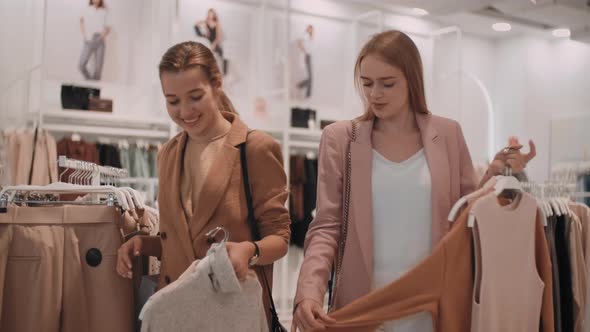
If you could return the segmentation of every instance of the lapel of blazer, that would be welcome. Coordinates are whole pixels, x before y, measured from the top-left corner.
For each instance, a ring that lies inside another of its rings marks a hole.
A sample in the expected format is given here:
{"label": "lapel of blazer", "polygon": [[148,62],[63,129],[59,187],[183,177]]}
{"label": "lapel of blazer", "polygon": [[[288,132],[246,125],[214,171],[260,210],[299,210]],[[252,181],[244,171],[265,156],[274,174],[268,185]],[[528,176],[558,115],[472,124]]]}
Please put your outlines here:
{"label": "lapel of blazer", "polygon": [[373,273],[373,222],[372,199],[372,148],[371,137],[374,120],[357,122],[357,135],[356,142],[352,142],[350,147],[351,151],[351,201],[350,212],[353,217],[351,225],[354,228],[352,233],[356,233],[361,249],[365,267],[371,280]]}
{"label": "lapel of blazer", "polygon": [[[187,221],[181,201],[180,191],[181,173],[184,155],[184,151],[188,137],[185,131],[176,137],[176,146],[173,147],[168,156],[161,156],[169,159],[173,162],[162,162],[161,164],[166,166],[167,170],[160,170],[164,176],[170,176],[170,178],[160,182],[160,186],[167,192],[163,193],[169,197],[169,202],[168,207],[174,209],[170,212],[174,215],[174,219],[170,221],[176,232],[182,248],[189,262],[195,261],[195,254],[192,247],[189,235]],[[166,182],[170,184],[168,187],[165,186]]]}
{"label": "lapel of blazer", "polygon": [[440,136],[432,122],[432,115],[428,114],[416,114],[416,119],[421,132],[422,141],[431,176],[432,192],[431,201],[432,199],[432,243],[433,247],[436,245],[448,229],[448,224],[446,221],[446,216],[440,217],[447,211],[446,206],[449,205],[450,191],[450,169],[447,150],[444,137]]}
{"label": "lapel of blazer", "polygon": [[238,167],[239,159],[239,150],[238,146],[246,141],[248,129],[244,123],[234,114],[224,112],[224,117],[232,123],[231,128],[220,152],[215,158],[205,179],[203,185],[195,211],[189,225],[190,234],[193,241],[208,223],[218,206],[225,193],[232,176],[236,176],[235,172],[242,170]]}

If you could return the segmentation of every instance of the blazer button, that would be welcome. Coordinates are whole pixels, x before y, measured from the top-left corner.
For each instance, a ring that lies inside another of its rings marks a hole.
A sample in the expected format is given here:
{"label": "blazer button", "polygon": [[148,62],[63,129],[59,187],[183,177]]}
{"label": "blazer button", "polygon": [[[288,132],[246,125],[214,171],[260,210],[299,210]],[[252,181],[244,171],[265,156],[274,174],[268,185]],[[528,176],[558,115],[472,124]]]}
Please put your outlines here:
{"label": "blazer button", "polygon": [[170,284],[171,282],[171,281],[170,277],[166,275],[165,278],[165,280],[166,284]]}
{"label": "blazer button", "polygon": [[167,237],[167,236],[166,232],[160,232],[160,235],[161,239],[165,240]]}

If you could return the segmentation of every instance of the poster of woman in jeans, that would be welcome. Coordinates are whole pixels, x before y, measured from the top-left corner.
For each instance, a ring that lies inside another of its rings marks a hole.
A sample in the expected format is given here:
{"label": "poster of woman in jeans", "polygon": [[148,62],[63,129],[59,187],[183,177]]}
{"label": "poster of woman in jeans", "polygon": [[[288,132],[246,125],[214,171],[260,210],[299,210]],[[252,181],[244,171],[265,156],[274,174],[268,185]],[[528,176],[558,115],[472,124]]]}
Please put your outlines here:
{"label": "poster of woman in jeans", "polygon": [[[88,6],[80,18],[80,28],[84,43],[80,57],[78,68],[86,80],[100,80],[101,78],[105,55],[105,39],[110,32],[110,28],[107,24],[107,10],[103,0],[89,0]],[[93,65],[89,71],[88,66],[90,58],[93,58]]]}
{"label": "poster of woman in jeans", "polygon": [[297,88],[301,90],[303,93],[304,98],[310,98],[312,93],[312,58],[314,39],[314,29],[313,25],[309,24],[306,29],[305,33],[301,38],[297,40],[297,45],[302,57],[303,66],[305,69],[305,78],[297,84]]}

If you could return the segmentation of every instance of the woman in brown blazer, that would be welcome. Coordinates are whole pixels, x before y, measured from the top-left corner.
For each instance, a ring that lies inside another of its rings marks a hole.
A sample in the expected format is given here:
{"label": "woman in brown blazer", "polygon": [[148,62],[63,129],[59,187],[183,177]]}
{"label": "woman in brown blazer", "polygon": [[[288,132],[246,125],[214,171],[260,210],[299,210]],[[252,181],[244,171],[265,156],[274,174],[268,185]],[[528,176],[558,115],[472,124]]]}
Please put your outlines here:
{"label": "woman in brown blazer", "polygon": [[[161,257],[160,287],[164,287],[178,278],[194,260],[204,257],[209,247],[206,233],[218,226],[224,227],[229,233],[227,248],[230,259],[239,279],[245,278],[249,268],[253,267],[262,283],[262,273],[266,274],[268,280],[272,284],[272,264],[287,253],[290,233],[290,220],[285,204],[288,194],[280,146],[274,139],[265,133],[254,131],[249,133],[249,129],[240,119],[222,89],[222,76],[211,51],[202,44],[194,42],[183,42],[172,47],[164,54],[159,66],[160,78],[169,116],[183,131],[164,145],[158,156],[159,184],[160,236],[135,236],[120,247],[118,254],[117,271],[122,277],[132,278],[132,257],[142,255]],[[247,218],[248,212],[241,169],[240,144],[246,144],[247,165],[255,217],[262,239],[253,243]],[[268,296],[264,287],[263,298],[268,309]]]}

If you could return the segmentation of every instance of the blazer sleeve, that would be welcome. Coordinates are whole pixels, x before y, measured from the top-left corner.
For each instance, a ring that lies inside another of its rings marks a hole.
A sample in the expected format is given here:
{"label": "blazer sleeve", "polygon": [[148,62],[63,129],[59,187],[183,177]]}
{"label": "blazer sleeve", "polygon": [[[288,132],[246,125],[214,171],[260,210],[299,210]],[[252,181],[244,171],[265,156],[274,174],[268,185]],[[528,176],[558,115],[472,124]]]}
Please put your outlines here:
{"label": "blazer sleeve", "polygon": [[543,332],[554,332],[554,319],[553,296],[552,263],[550,259],[548,246],[545,235],[542,216],[537,209],[535,228],[535,247],[536,265],[539,276],[541,278],[545,285],[543,292],[541,316],[541,327]]}
{"label": "blazer sleeve", "polygon": [[456,123],[456,127],[459,151],[460,165],[460,198],[472,192],[476,189],[476,177],[471,156],[468,149],[461,127],[459,123]]}
{"label": "blazer sleeve", "polygon": [[321,137],[318,162],[318,177],[317,192],[316,215],[310,226],[306,235],[304,249],[304,258],[297,285],[297,290],[294,303],[295,307],[304,299],[311,299],[319,303],[323,304],[329,278],[340,238],[343,194],[342,184],[343,180],[344,156],[346,152],[346,144],[350,141],[344,131],[335,130],[336,123],[325,128]]}
{"label": "blazer sleeve", "polygon": [[261,237],[272,235],[279,235],[288,245],[290,238],[290,217],[286,205],[286,201],[288,196],[287,185],[287,177],[284,170],[282,152],[279,144],[270,136],[258,131],[254,131],[249,135],[247,147],[247,158],[250,186],[252,191],[252,195],[255,217],[257,221]]}

